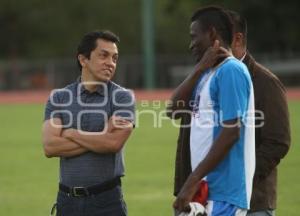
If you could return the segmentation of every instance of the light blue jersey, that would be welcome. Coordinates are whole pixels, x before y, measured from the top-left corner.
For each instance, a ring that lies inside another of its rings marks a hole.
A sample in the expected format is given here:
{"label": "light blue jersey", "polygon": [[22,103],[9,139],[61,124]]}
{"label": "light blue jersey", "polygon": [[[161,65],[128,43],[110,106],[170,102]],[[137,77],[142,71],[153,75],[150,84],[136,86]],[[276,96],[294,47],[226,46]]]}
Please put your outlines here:
{"label": "light blue jersey", "polygon": [[226,157],[218,165],[218,166],[205,177],[208,183],[209,191],[209,200],[225,202],[236,206],[242,209],[249,209],[252,190],[252,184],[255,167],[255,136],[254,113],[254,101],[253,88],[250,75],[246,66],[242,63],[233,57],[229,57],[217,66],[207,71],[202,76],[195,90],[195,100],[191,124],[190,145],[192,170],[196,169],[199,163],[205,158],[219,134],[222,128],[222,122],[239,118],[242,123],[239,140],[235,143]]}

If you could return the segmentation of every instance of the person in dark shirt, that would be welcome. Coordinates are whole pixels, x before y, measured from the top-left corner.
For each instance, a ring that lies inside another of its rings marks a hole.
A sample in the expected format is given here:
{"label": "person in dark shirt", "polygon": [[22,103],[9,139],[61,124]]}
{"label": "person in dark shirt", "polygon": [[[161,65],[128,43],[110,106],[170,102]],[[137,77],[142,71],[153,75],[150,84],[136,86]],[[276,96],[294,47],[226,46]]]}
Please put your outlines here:
{"label": "person in dark shirt", "polygon": [[241,60],[248,67],[253,82],[255,99],[255,106],[257,118],[256,121],[256,165],[250,209],[247,216],[266,216],[273,215],[276,208],[277,190],[277,166],[282,158],[287,154],[290,146],[290,129],[288,107],[285,93],[285,89],[283,85],[277,77],[271,71],[255,61],[255,60],[247,49],[247,23],[245,19],[235,11],[227,11],[232,19],[234,26],[234,36],[232,44],[232,51],[235,57]]}
{"label": "person in dark shirt", "polygon": [[127,215],[126,206],[122,194],[120,178],[124,175],[123,152],[123,146],[132,132],[134,116],[134,98],[131,92],[111,81],[116,69],[118,54],[117,44],[119,40],[115,34],[109,31],[102,31],[98,32],[92,32],[85,35],[78,46],[77,59],[81,75],[75,82],[62,89],[52,91],[45,109],[45,119],[42,132],[45,156],[50,157],[60,157],[60,180],[56,206],[57,210],[57,215],[70,216],[92,215],[113,216]]}

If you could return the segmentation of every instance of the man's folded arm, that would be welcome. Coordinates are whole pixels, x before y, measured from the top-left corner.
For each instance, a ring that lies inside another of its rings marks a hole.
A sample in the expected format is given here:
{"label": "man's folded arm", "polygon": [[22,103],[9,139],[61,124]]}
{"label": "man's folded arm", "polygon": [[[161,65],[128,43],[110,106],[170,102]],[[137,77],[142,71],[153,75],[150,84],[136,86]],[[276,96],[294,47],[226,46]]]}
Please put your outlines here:
{"label": "man's folded arm", "polygon": [[43,124],[42,131],[42,139],[44,150],[46,157],[70,157],[77,156],[84,153],[88,151],[88,149],[69,139],[67,139],[61,136],[62,132],[61,124],[62,125],[61,119],[57,118],[53,118],[53,119],[46,120]]}
{"label": "man's folded arm", "polygon": [[81,131],[74,129],[69,129],[65,131],[64,132],[63,136],[79,144],[89,150],[98,153],[115,153],[120,151],[124,145],[131,133],[133,128],[133,124],[129,122],[126,126],[115,129],[111,131],[107,130],[104,132],[87,132]]}

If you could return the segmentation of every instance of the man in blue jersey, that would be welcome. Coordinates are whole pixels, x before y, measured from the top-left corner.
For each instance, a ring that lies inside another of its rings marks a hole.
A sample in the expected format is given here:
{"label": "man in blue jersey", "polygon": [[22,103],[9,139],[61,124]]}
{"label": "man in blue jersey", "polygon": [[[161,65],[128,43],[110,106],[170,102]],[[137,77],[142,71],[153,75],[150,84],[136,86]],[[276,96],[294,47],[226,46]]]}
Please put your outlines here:
{"label": "man in blue jersey", "polygon": [[174,209],[180,212],[189,211],[189,203],[193,201],[198,190],[200,182],[208,184],[208,199],[205,203],[207,214],[211,216],[244,216],[249,208],[255,164],[254,113],[254,104],[253,89],[249,73],[245,65],[231,56],[230,45],[232,41],[232,25],[230,17],[223,9],[216,7],[206,7],[196,11],[192,17],[190,28],[191,41],[190,48],[198,63],[193,71],[173,93],[170,106],[168,108],[170,117],[176,118],[181,116],[180,111],[185,110],[191,110],[190,153],[190,163],[192,171],[179,192],[173,205]]}

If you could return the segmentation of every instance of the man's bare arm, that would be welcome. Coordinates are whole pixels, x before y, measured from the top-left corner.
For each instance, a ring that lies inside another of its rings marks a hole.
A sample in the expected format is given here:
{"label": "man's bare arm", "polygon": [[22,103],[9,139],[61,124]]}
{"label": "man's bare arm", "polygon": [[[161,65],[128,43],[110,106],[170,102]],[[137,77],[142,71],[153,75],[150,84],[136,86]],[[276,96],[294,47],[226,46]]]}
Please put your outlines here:
{"label": "man's bare arm", "polygon": [[62,125],[62,123],[59,118],[55,118],[51,120],[46,120],[43,125],[42,132],[42,140],[46,157],[71,157],[79,155],[88,151],[86,148],[81,146],[77,143],[68,139],[61,137],[62,132],[62,128],[58,126]]}
{"label": "man's bare arm", "polygon": [[70,129],[63,131],[62,136],[75,142],[78,143],[91,151],[98,153],[115,153],[121,150],[132,131],[133,127],[132,123],[119,117],[112,117],[108,123],[107,130],[101,133],[99,132],[85,132],[74,129]]}
{"label": "man's bare arm", "polygon": [[229,127],[223,127],[218,138],[214,142],[208,154],[204,159],[190,175],[186,181],[177,197],[177,198],[173,205],[175,209],[183,212],[191,201],[197,191],[200,180],[204,177],[218,165],[225,157],[227,155],[234,144],[239,138],[240,132],[239,119],[235,120],[231,120],[224,123]]}
{"label": "man's bare arm", "polygon": [[174,118],[176,119],[181,117],[180,113],[174,116],[174,112],[180,110],[190,110],[190,104],[191,97],[193,90],[197,83],[197,81],[203,72],[214,65],[219,59],[224,58],[229,56],[231,54],[224,48],[219,46],[219,42],[220,41],[216,40],[213,46],[208,48],[202,58],[195,67],[194,71],[190,74],[188,76],[174,91],[170,99],[170,103],[167,107],[167,116],[170,118]]}

